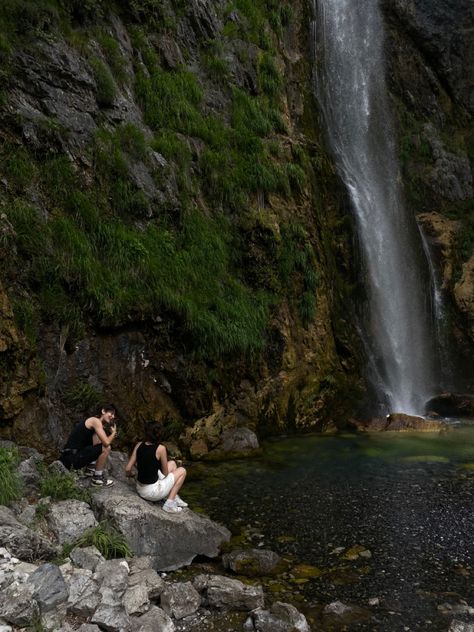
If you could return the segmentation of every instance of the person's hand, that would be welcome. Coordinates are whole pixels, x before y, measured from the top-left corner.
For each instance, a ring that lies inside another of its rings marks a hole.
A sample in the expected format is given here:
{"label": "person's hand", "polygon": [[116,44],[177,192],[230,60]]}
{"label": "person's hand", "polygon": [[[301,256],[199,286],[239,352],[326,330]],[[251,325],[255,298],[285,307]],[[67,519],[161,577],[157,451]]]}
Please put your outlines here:
{"label": "person's hand", "polygon": [[132,470],[126,470],[126,476],[129,478],[133,477],[133,473]]}

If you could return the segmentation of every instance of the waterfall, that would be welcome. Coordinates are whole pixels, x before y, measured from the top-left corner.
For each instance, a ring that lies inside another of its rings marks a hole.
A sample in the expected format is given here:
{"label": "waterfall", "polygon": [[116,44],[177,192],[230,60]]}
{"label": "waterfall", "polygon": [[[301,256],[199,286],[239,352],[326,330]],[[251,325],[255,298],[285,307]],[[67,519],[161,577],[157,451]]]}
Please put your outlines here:
{"label": "waterfall", "polygon": [[369,315],[365,319],[363,337],[371,369],[371,378],[387,410],[417,414],[424,413],[424,404],[433,392],[433,351],[431,347],[430,314],[429,280],[420,234],[414,218],[404,208],[400,183],[401,178],[397,162],[395,136],[384,77],[383,22],[377,0],[313,0],[314,18],[311,27],[314,61],[314,89],[323,113],[330,145],[335,156],[338,171],[350,195],[366,271],[368,290]]}

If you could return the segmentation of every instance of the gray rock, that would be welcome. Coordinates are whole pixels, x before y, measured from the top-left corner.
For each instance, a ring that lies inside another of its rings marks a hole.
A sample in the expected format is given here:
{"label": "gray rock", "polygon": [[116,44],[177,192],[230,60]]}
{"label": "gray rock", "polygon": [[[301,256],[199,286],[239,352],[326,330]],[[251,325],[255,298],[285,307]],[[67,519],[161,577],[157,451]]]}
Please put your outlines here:
{"label": "gray rock", "polygon": [[10,626],[6,624],[6,622],[0,620],[0,632],[12,632],[13,630],[14,629]]}
{"label": "gray rock", "polygon": [[271,550],[257,549],[249,549],[247,550],[234,550],[229,553],[222,556],[223,567],[229,569],[240,575],[249,576],[267,576],[277,573],[282,562],[281,557]]}
{"label": "gray rock", "polygon": [[257,632],[310,632],[310,628],[304,615],[298,611],[295,607],[289,604],[280,602],[275,602],[268,611],[259,608],[252,613],[254,627]]}
{"label": "gray rock", "polygon": [[128,575],[129,571],[128,564],[123,560],[109,560],[99,564],[93,577],[100,585],[101,606],[111,608],[115,608],[118,612],[123,608],[122,603],[122,599],[128,584]]}
{"label": "gray rock", "polygon": [[73,572],[69,580],[69,591],[68,610],[74,614],[85,617],[91,616],[94,613],[100,602],[99,586],[92,578],[92,572],[82,570]]}
{"label": "gray rock", "polygon": [[97,625],[89,624],[83,624],[78,628],[77,632],[101,632],[99,627]]}
{"label": "gray rock", "polygon": [[[47,518],[49,526],[58,539],[61,544],[73,543],[80,538],[87,529],[97,526],[98,523],[88,504],[78,500],[65,500],[51,505]],[[74,520],[71,520],[71,516],[74,516]]]}
{"label": "gray rock", "polygon": [[160,597],[160,605],[165,612],[176,619],[180,619],[193,614],[197,611],[201,603],[201,599],[199,594],[190,582],[167,584]]}
{"label": "gray rock", "polygon": [[352,608],[339,601],[334,601],[336,602],[332,602],[324,607],[323,613],[331,615],[343,616],[351,612]]}
{"label": "gray rock", "polygon": [[25,490],[30,492],[36,489],[40,480],[40,475],[36,464],[41,460],[34,456],[20,462],[17,468],[17,473]]}
{"label": "gray rock", "polygon": [[131,632],[174,632],[175,627],[169,616],[160,608],[156,606],[152,606],[148,612],[140,617],[130,617],[130,628]]}
{"label": "gray rock", "polygon": [[59,569],[55,564],[47,563],[38,567],[29,577],[28,582],[34,588],[32,596],[38,603],[42,613],[48,612],[60,604],[64,603],[68,599],[69,593],[67,586]]}
{"label": "gray rock", "polygon": [[57,474],[64,475],[69,473],[69,471],[61,461],[57,460],[51,463],[48,467],[48,472],[51,474]]}
{"label": "gray rock", "polygon": [[21,627],[29,625],[34,618],[38,617],[40,612],[38,604],[33,598],[34,587],[31,584],[14,582],[0,593],[0,617],[13,625]]}
{"label": "gray rock", "polygon": [[242,610],[252,610],[256,608],[263,608],[264,602],[264,598],[263,591],[261,586],[247,586],[238,580],[215,575],[209,577],[207,584],[207,601],[210,606],[221,609]]}
{"label": "gray rock", "polygon": [[105,562],[105,558],[101,554],[95,546],[83,547],[85,548],[78,547],[74,548],[69,555],[70,558],[74,565],[80,568],[94,571],[99,563]]}
{"label": "gray rock", "polygon": [[39,559],[50,559],[59,554],[59,548],[53,545],[45,538],[39,534],[23,525],[18,521],[11,510],[0,505],[0,545],[6,548],[17,557],[27,561],[31,561]]}
{"label": "gray rock", "polygon": [[258,438],[254,432],[247,428],[230,428],[232,429],[227,429],[222,433],[220,449],[227,452],[246,452],[255,450],[259,448]]}
{"label": "gray rock", "polygon": [[140,556],[149,556],[153,558],[153,565],[156,570],[173,570],[191,563],[196,555],[217,556],[220,543],[230,540],[230,532],[224,527],[217,524],[205,517],[186,510],[177,514],[170,514],[163,511],[160,506],[144,501],[130,488],[117,484],[113,490],[102,490],[97,493],[94,500],[101,519],[109,519],[125,537],[134,553]]}
{"label": "gray rock", "polygon": [[66,617],[67,615],[66,606],[67,605],[63,604],[58,607],[45,613],[41,612],[41,624],[44,629],[48,630],[55,631],[61,628],[65,622]]}
{"label": "gray rock", "polygon": [[129,577],[128,585],[130,588],[139,585],[141,585],[145,587],[148,593],[148,599],[156,599],[162,592],[166,584],[165,582],[154,569],[148,568],[143,570],[132,573]]}
{"label": "gray rock", "polygon": [[101,603],[95,612],[91,620],[91,622],[112,632],[122,632],[130,629],[130,620],[123,606],[111,606]]}
{"label": "gray rock", "polygon": [[458,620],[453,620],[448,630],[448,632],[474,632],[474,624]]}
{"label": "gray rock", "polygon": [[122,599],[122,605],[124,606],[125,610],[128,615],[141,614],[147,611],[150,603],[148,594],[148,590],[146,586],[142,584],[137,584],[126,589]]}

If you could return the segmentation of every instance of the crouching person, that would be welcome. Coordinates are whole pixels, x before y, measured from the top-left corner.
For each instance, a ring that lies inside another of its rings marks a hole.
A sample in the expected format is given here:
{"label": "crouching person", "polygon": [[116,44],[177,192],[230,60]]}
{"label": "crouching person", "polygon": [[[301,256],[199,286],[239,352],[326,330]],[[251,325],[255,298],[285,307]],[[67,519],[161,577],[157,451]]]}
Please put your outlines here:
{"label": "crouching person", "polygon": [[137,472],[137,481],[136,486],[138,494],[144,499],[150,501],[158,501],[166,498],[163,508],[166,512],[175,513],[179,512],[188,505],[179,497],[178,493],[184,482],[186,475],[186,470],[182,467],[178,467],[174,461],[168,461],[166,446],[159,443],[160,434],[162,427],[158,422],[150,421],[145,424],[144,440],[137,443],[126,466],[127,476],[132,476],[132,469],[136,464]]}
{"label": "crouching person", "polygon": [[[111,450],[111,445],[117,434],[116,426],[114,422],[116,412],[113,405],[106,405],[102,407],[100,416],[90,417],[84,421],[78,423],[73,429],[60,456],[61,462],[69,469],[80,469],[87,466],[87,474],[92,475],[92,484],[98,486],[113,486],[113,480],[105,478],[103,472],[104,467]],[[107,433],[104,426],[108,428]]]}

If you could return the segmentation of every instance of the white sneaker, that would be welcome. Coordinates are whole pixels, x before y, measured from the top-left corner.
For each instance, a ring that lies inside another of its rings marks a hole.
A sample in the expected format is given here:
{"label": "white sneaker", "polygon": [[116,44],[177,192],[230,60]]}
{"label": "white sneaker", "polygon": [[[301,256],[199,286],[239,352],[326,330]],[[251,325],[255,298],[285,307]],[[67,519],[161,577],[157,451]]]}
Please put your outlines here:
{"label": "white sneaker", "polygon": [[176,505],[179,507],[184,508],[188,507],[188,503],[183,500],[178,494],[175,498]]}
{"label": "white sneaker", "polygon": [[171,513],[177,513],[182,511],[182,507],[178,506],[175,500],[166,500],[166,501],[163,506],[163,510],[166,512]]}

